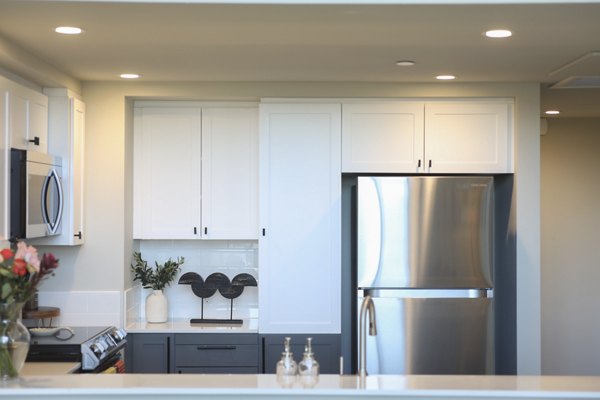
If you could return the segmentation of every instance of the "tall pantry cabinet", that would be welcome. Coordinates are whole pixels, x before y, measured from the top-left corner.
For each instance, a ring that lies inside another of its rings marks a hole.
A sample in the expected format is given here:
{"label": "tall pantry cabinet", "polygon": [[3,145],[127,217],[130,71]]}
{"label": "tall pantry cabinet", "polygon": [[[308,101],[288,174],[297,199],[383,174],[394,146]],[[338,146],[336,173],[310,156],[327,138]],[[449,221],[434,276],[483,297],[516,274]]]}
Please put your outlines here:
{"label": "tall pantry cabinet", "polygon": [[341,104],[287,103],[265,103],[260,104],[259,177],[260,204],[259,209],[260,226],[259,247],[260,282],[259,287],[259,334],[340,334],[341,290],[340,271],[341,243]]}

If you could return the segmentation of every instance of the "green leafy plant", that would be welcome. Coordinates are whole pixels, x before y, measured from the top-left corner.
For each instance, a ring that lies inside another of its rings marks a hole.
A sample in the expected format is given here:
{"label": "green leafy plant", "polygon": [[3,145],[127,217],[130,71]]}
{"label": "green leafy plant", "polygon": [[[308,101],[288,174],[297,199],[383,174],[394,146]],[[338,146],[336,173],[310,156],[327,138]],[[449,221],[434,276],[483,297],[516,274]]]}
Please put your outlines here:
{"label": "green leafy plant", "polygon": [[142,259],[141,252],[134,252],[133,256],[136,263],[131,265],[131,270],[134,274],[134,281],[139,280],[145,289],[162,290],[168,286],[173,281],[180,269],[180,267],[184,262],[184,257],[178,257],[176,262],[169,258],[164,264],[160,265],[155,260],[155,269],[149,267],[146,261]]}

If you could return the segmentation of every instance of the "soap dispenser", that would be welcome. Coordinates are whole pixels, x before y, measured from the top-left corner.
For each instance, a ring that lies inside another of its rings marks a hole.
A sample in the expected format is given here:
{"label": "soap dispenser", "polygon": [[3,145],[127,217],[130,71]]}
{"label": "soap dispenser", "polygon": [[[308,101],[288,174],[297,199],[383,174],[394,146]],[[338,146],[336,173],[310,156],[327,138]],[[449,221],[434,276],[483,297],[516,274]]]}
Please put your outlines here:
{"label": "soap dispenser", "polygon": [[284,351],[281,358],[277,363],[276,368],[276,373],[278,377],[291,376],[293,377],[297,374],[298,368],[296,361],[295,362],[293,358],[293,354],[290,349],[290,337],[286,337],[284,344]]}
{"label": "soap dispenser", "polygon": [[299,364],[299,374],[302,376],[319,376],[319,364],[314,357],[314,354],[312,350],[312,337],[307,338],[307,343],[304,354],[303,353],[303,358]]}
{"label": "soap dispenser", "polygon": [[307,343],[303,357],[300,363],[298,368],[300,377],[299,377],[301,385],[306,388],[311,388],[315,386],[318,382],[319,378],[319,363],[315,360],[313,351],[312,350],[312,338],[307,338]]}

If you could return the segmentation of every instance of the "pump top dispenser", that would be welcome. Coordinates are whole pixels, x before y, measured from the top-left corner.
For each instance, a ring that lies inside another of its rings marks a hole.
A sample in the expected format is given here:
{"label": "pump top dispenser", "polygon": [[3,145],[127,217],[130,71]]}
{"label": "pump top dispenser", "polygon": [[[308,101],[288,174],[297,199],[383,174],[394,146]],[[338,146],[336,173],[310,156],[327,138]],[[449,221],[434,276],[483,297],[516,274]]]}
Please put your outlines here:
{"label": "pump top dispenser", "polygon": [[303,353],[303,358],[299,364],[299,374],[302,376],[319,376],[319,364],[314,357],[314,354],[312,350],[312,337],[307,338],[307,343],[304,354]]}
{"label": "pump top dispenser", "polygon": [[284,350],[281,358],[277,363],[276,368],[276,372],[277,376],[295,376],[298,371],[298,366],[296,362],[293,358],[293,354],[290,349],[290,337],[286,337],[284,343]]}

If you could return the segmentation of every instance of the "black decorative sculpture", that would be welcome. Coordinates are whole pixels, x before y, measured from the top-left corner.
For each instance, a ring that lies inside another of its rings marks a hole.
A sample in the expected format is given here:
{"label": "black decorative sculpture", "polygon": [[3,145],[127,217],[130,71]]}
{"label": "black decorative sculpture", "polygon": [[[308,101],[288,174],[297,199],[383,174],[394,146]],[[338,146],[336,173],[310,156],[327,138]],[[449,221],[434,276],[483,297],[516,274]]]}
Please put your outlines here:
{"label": "black decorative sculpture", "polygon": [[[189,321],[193,324],[195,323],[214,324],[221,324],[225,323],[233,325],[242,325],[243,321],[240,319],[232,319],[233,309],[233,300],[242,294],[246,286],[257,286],[257,282],[252,275],[245,273],[238,274],[230,281],[227,276],[221,273],[214,273],[208,276],[205,282],[200,275],[194,272],[188,272],[181,276],[177,284],[185,284],[190,285],[194,294],[202,299],[201,304],[201,318],[194,318]],[[204,319],[203,310],[204,299],[212,296],[218,291],[224,297],[230,300],[230,319]]]}

